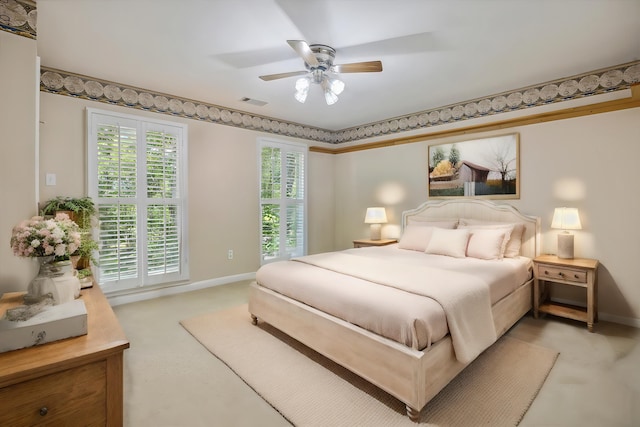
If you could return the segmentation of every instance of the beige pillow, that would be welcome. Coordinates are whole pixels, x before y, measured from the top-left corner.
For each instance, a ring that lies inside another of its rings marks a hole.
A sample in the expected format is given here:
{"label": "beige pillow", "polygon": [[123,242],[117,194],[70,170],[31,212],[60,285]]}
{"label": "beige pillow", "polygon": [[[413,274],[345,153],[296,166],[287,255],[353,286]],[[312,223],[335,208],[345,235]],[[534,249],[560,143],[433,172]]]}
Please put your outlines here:
{"label": "beige pillow", "polygon": [[487,228],[497,228],[513,226],[513,230],[512,230],[505,247],[504,256],[505,257],[511,258],[519,256],[522,243],[522,240],[525,229],[525,224],[523,223],[499,222],[485,221],[474,219],[461,218],[459,228],[464,228],[468,226]]}
{"label": "beige pillow", "polygon": [[431,238],[434,227],[409,224],[405,229],[398,243],[398,248],[403,249],[414,250],[424,252]]}
{"label": "beige pillow", "polygon": [[505,244],[511,231],[504,229],[477,228],[470,230],[471,232],[467,249],[466,255],[470,257],[488,260],[502,259],[504,254]]}
{"label": "beige pillow", "polygon": [[429,242],[425,251],[428,254],[433,254],[444,255],[459,258],[465,258],[467,245],[469,240],[470,232],[468,229],[452,229],[434,228]]}

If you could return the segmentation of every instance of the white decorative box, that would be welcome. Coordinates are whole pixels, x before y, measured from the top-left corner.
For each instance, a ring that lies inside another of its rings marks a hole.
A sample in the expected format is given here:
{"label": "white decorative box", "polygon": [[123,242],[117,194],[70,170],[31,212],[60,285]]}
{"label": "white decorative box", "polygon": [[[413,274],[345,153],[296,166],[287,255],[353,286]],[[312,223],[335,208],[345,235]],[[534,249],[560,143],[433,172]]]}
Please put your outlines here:
{"label": "white decorative box", "polygon": [[42,311],[29,319],[24,321],[10,321],[5,318],[4,312],[0,312],[0,353],[46,343],[63,339],[87,334],[87,313],[84,301],[77,299],[66,303],[47,307]]}

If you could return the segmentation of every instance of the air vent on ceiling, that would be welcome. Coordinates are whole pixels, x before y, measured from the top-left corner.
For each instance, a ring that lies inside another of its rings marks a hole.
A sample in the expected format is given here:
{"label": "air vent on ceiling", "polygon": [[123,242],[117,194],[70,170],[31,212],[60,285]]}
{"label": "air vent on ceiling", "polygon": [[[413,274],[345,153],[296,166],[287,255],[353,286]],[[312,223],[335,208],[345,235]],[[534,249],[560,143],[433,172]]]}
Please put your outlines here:
{"label": "air vent on ceiling", "polygon": [[254,105],[259,106],[263,106],[267,104],[267,102],[254,99],[246,97],[244,97],[240,99],[242,100],[240,101],[245,102]]}

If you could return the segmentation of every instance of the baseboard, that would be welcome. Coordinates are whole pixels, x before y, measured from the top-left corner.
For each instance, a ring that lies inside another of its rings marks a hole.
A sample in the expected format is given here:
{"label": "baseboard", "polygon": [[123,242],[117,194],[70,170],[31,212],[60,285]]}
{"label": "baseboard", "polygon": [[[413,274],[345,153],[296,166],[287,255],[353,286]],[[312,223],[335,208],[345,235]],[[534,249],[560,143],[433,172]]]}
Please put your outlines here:
{"label": "baseboard", "polygon": [[[198,290],[245,280],[255,280],[255,272],[253,272],[200,281],[186,284],[176,285],[140,291],[140,290],[127,294],[120,294],[112,296],[106,295],[111,306],[114,306],[147,300],[164,296],[173,295]],[[598,315],[600,320],[631,326],[640,329],[640,319],[620,316],[604,312],[599,312]],[[553,301],[560,303],[569,304],[585,307],[584,303],[563,299],[553,298]]]}
{"label": "baseboard", "polygon": [[235,282],[255,279],[255,272],[228,276],[184,284],[173,285],[160,288],[156,287],[146,290],[135,289],[132,293],[113,295],[106,295],[111,306],[115,306],[125,304],[147,300],[165,296],[174,295],[231,283]]}
{"label": "baseboard", "polygon": [[[598,315],[599,320],[631,326],[640,329],[640,319],[620,316],[600,311],[599,310]],[[552,301],[564,304],[568,304],[577,306],[582,307],[587,307],[583,302],[577,302],[572,300],[556,298],[552,298]]]}
{"label": "baseboard", "polygon": [[625,317],[614,315],[607,313],[599,312],[598,314],[599,320],[607,321],[609,322],[621,324],[634,327],[640,329],[640,319],[634,318]]}

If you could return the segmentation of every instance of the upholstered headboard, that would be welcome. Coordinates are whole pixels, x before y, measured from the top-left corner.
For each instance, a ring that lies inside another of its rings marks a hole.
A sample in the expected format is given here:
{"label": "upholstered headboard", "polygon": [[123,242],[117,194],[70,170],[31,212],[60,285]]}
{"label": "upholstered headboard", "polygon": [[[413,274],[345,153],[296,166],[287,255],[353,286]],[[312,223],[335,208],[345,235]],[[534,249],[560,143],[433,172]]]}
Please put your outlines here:
{"label": "upholstered headboard", "polygon": [[521,223],[525,225],[520,253],[521,255],[532,258],[540,254],[540,218],[524,215],[511,205],[503,204],[497,204],[493,202],[481,199],[468,199],[460,198],[425,202],[417,208],[403,212],[402,219],[402,228],[406,227],[410,218],[415,220],[424,219],[442,219],[465,218],[486,221]]}

